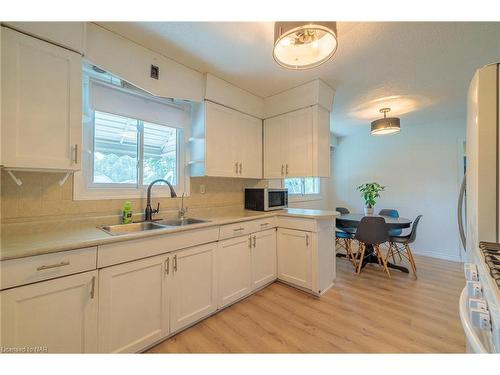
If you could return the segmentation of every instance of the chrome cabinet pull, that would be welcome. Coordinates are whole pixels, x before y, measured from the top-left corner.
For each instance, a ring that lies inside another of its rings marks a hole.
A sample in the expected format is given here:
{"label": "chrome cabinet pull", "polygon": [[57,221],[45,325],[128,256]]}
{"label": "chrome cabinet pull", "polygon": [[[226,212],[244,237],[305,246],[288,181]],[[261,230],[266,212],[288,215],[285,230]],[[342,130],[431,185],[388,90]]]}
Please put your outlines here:
{"label": "chrome cabinet pull", "polygon": [[176,272],[177,272],[177,255],[174,255],[173,260],[173,271]]}
{"label": "chrome cabinet pull", "polygon": [[78,146],[76,143],[73,148],[74,152],[74,159],[73,157],[74,164],[78,164]]}
{"label": "chrome cabinet pull", "polygon": [[70,262],[66,261],[61,262],[56,264],[47,265],[44,265],[37,267],[37,271],[38,271],[55,268],[66,266],[70,265]]}
{"label": "chrome cabinet pull", "polygon": [[251,250],[252,246],[252,236],[249,236],[249,247]]}
{"label": "chrome cabinet pull", "polygon": [[307,233],[306,238],[306,246],[309,247],[309,236]]}
{"label": "chrome cabinet pull", "polygon": [[239,163],[239,174],[242,174],[242,163]]}
{"label": "chrome cabinet pull", "polygon": [[281,168],[281,174],[283,177],[284,173],[284,166],[282,163]]}
{"label": "chrome cabinet pull", "polygon": [[267,226],[270,224],[267,222],[265,223],[261,223],[260,226],[262,227]]}
{"label": "chrome cabinet pull", "polygon": [[289,167],[287,163],[286,165],[286,175],[290,174],[289,173]]}
{"label": "chrome cabinet pull", "polygon": [[238,162],[236,162],[235,165],[235,173],[238,174]]}
{"label": "chrome cabinet pull", "polygon": [[241,227],[240,228],[236,228],[232,230],[235,232],[240,231],[243,231],[245,229]]}
{"label": "chrome cabinet pull", "polygon": [[95,293],[95,284],[96,278],[94,275],[92,278],[91,285],[90,298],[93,299],[94,299]]}
{"label": "chrome cabinet pull", "polygon": [[169,260],[170,258],[168,257],[165,261],[165,272],[167,276],[169,273],[169,262],[170,264]]}
{"label": "chrome cabinet pull", "polygon": [[253,246],[255,249],[256,245],[256,237],[254,234],[253,239]]}

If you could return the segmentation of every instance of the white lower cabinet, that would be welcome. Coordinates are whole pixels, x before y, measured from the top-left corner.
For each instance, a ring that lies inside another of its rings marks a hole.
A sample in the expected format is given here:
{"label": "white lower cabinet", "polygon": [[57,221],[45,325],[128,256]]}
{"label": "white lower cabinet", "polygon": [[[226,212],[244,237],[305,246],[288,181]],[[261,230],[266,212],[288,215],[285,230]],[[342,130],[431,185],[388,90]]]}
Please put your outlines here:
{"label": "white lower cabinet", "polygon": [[218,243],[217,254],[218,298],[218,307],[222,308],[249,294],[256,289],[276,280],[276,230],[275,228],[258,232],[248,235],[225,240]]}
{"label": "white lower cabinet", "polygon": [[100,284],[99,295],[99,351],[104,353],[125,352],[136,352],[168,335],[169,331],[169,316],[167,288],[168,282],[168,255],[162,255],[104,268],[99,271],[99,280]]}
{"label": "white lower cabinet", "polygon": [[99,332],[99,351],[104,353],[117,352],[137,352],[166,337],[171,333],[183,328],[213,313],[216,309],[215,256],[216,243],[211,243],[177,251],[172,253],[143,259],[101,269],[99,277],[100,281]]}
{"label": "white lower cabinet", "polygon": [[247,235],[230,239],[219,241],[217,250],[218,302],[218,307],[221,308],[228,305],[237,300],[250,293],[252,289],[251,278],[251,253],[252,237]]}
{"label": "white lower cabinet", "polygon": [[97,271],[91,271],[5,290],[0,293],[1,317],[1,340],[0,345],[4,350],[32,352],[39,351],[53,353],[88,353],[97,352],[97,325],[98,313],[97,292],[98,288]]}
{"label": "white lower cabinet", "polygon": [[276,256],[276,229],[271,229],[265,231],[254,233],[252,243],[253,246],[251,254],[252,268],[252,288],[255,289],[259,288],[275,280],[277,276],[277,272],[276,265],[277,261]]}
{"label": "white lower cabinet", "polygon": [[278,228],[277,233],[278,267],[278,279],[285,281],[297,286],[308,289],[312,289],[312,264],[313,260],[312,245],[312,234],[309,232],[297,230]]}
{"label": "white lower cabinet", "polygon": [[188,250],[183,250],[173,254],[172,259],[172,281],[170,285],[171,295],[170,305],[171,317],[171,322],[170,327],[172,332],[179,330],[209,315],[215,311],[217,307],[216,292],[215,266],[216,242],[211,244],[199,246]]}

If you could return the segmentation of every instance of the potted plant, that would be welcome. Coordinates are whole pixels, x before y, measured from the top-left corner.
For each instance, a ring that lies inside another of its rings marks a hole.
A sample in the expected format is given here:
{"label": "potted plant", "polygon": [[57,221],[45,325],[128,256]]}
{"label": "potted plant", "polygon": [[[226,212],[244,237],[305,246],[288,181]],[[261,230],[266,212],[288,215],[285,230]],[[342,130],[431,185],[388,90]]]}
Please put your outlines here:
{"label": "potted plant", "polygon": [[361,195],[365,201],[365,206],[364,211],[366,215],[373,215],[374,211],[374,206],[376,203],[376,199],[380,197],[379,193],[385,189],[385,186],[380,185],[379,183],[374,182],[372,183],[366,183],[361,185],[356,188],[361,194]]}

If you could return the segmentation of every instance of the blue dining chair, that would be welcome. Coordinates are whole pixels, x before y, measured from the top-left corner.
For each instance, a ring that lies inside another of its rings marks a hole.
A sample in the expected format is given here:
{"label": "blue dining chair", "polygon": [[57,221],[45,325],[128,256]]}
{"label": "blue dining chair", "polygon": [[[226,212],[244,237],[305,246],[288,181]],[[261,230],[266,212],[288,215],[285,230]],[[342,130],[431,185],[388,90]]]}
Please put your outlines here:
{"label": "blue dining chair", "polygon": [[[379,215],[384,216],[388,216],[394,218],[399,218],[399,212],[395,209],[382,209],[381,211],[380,209]],[[389,231],[389,235],[392,236],[400,236],[402,232],[402,230],[400,229],[390,229]]]}
{"label": "blue dining chair", "polygon": [[[352,250],[352,242],[354,239],[354,235],[357,229],[337,224],[337,226],[335,234],[335,238],[336,248],[338,247],[344,249],[346,252],[346,258],[350,260],[354,267],[356,267],[356,262],[354,254]],[[342,215],[348,214],[351,212],[347,208],[343,207],[336,207],[336,211],[337,211]]]}

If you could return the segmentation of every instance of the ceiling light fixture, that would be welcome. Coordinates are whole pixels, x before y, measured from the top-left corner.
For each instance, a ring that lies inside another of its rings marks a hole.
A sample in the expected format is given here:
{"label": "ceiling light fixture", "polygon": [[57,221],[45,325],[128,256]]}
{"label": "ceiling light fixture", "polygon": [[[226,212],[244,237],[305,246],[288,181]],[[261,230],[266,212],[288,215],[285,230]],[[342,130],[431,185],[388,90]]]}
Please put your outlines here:
{"label": "ceiling light fixture", "polygon": [[388,108],[383,108],[378,111],[384,114],[384,118],[376,120],[371,123],[371,135],[388,135],[398,133],[400,130],[400,119],[395,117],[386,117],[386,113],[387,113],[392,109]]}
{"label": "ceiling light fixture", "polygon": [[320,65],[327,61],[335,54],[338,44],[336,22],[301,21],[303,22],[276,22],[274,29],[274,42],[273,57],[278,64],[286,68],[296,70],[303,70],[312,68]]}

